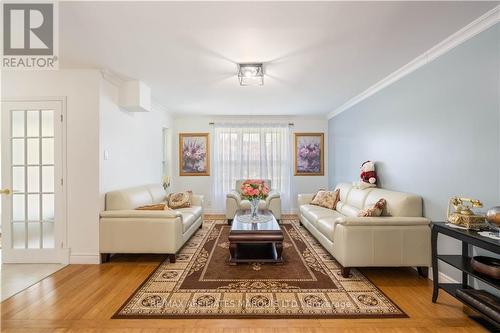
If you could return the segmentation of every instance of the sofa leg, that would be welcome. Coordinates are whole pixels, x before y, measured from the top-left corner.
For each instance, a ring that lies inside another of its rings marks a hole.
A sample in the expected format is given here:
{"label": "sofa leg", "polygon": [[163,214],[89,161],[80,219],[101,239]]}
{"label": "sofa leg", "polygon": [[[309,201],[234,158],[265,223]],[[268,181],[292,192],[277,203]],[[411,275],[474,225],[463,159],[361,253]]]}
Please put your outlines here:
{"label": "sofa leg", "polygon": [[351,277],[350,276],[350,267],[345,267],[341,266],[341,273],[342,277],[347,278]]}
{"label": "sofa leg", "polygon": [[176,263],[176,255],[175,253],[173,254],[169,254],[169,259],[170,263]]}
{"label": "sofa leg", "polygon": [[227,223],[228,225],[232,225],[232,223],[233,219],[227,219]]}
{"label": "sofa leg", "polygon": [[105,263],[110,261],[110,254],[108,253],[102,253],[101,256],[101,263]]}
{"label": "sofa leg", "polygon": [[428,278],[428,267],[423,266],[419,266],[418,268],[417,266],[417,269],[419,276],[426,278]]}
{"label": "sofa leg", "polygon": [[201,223],[199,227],[199,229],[202,229],[203,225],[203,223]]}

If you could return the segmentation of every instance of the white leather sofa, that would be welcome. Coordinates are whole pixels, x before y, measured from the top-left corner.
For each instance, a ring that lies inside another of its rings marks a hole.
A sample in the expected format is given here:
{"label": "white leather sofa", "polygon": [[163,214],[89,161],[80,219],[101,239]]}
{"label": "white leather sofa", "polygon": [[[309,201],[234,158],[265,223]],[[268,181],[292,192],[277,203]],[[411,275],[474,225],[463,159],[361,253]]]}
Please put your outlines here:
{"label": "white leather sofa", "polygon": [[107,261],[112,253],[144,253],[169,254],[170,262],[175,262],[175,255],[187,240],[194,234],[197,229],[202,227],[203,215],[203,195],[192,195],[192,207],[173,210],[134,210],[140,206],[160,203],[166,200],[166,193],[161,185],[154,184],[120,190],[107,193],[105,200],[105,210],[100,215],[100,251],[102,260]]}
{"label": "white leather sofa", "polygon": [[[241,179],[236,181],[235,190],[233,190],[226,195],[226,217],[229,223],[231,223],[237,211],[241,209],[245,210],[250,209],[250,204],[249,200],[243,200],[241,197],[241,190],[240,192],[241,185],[246,179]],[[271,180],[267,179],[265,181],[270,185],[271,190],[266,200],[260,200],[259,205],[259,209],[269,209],[278,221],[281,219],[281,202],[280,195],[278,191],[272,189],[271,184],[272,186]]]}
{"label": "white leather sofa", "polygon": [[[382,267],[415,266],[421,275],[426,276],[431,260],[430,221],[422,216],[422,200],[419,196],[377,188],[358,189],[347,183],[340,183],[336,188],[340,189],[340,200],[336,206],[336,211],[310,204],[314,194],[298,194],[298,201],[300,222],[333,256],[341,266],[341,272],[344,277],[348,277],[350,268],[355,267]],[[380,198],[384,198],[387,203],[381,217],[356,217],[359,211],[376,203]]]}

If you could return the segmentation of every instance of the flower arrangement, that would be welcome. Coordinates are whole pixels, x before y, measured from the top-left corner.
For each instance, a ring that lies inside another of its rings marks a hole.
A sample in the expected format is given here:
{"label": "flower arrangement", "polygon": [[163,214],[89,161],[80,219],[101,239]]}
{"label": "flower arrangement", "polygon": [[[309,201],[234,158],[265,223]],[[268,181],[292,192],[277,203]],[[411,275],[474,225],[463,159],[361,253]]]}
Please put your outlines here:
{"label": "flower arrangement", "polygon": [[250,179],[243,182],[240,189],[241,190],[242,198],[249,200],[259,199],[266,199],[269,194],[270,190],[269,185],[263,180],[254,179]]}
{"label": "flower arrangement", "polygon": [[251,220],[256,221],[259,219],[257,211],[258,211],[258,207],[259,201],[268,197],[270,190],[268,183],[263,180],[254,179],[250,179],[243,182],[240,188],[242,198],[250,201],[251,206],[251,210],[250,217],[251,215]]}

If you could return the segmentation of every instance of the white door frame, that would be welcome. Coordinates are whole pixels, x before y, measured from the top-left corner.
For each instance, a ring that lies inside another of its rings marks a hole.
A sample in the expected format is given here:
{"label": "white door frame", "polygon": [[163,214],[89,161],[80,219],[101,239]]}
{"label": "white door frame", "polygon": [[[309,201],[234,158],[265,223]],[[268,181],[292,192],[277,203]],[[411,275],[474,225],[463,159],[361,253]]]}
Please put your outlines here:
{"label": "white door frame", "polygon": [[[18,102],[27,103],[32,103],[55,102],[60,103],[61,114],[60,140],[61,148],[60,169],[61,183],[60,187],[61,193],[59,199],[55,201],[55,206],[54,208],[58,215],[57,223],[58,223],[54,249],[11,249],[10,231],[8,239],[2,239],[2,263],[56,263],[69,264],[69,249],[67,243],[68,236],[67,213],[67,149],[66,104],[66,97],[20,97],[18,98],[12,98],[2,99],[2,138],[1,142],[3,148],[5,147],[5,143],[11,140],[7,137],[10,131],[5,123],[8,118],[3,109],[3,103],[14,103]],[[10,182],[10,173],[3,165],[1,178],[3,187]],[[2,230],[10,230],[10,218],[6,220],[2,218]],[[2,216],[7,210],[10,200],[2,200]],[[10,160],[7,156],[7,150],[2,149],[2,161]],[[11,168],[10,164],[7,168]]]}

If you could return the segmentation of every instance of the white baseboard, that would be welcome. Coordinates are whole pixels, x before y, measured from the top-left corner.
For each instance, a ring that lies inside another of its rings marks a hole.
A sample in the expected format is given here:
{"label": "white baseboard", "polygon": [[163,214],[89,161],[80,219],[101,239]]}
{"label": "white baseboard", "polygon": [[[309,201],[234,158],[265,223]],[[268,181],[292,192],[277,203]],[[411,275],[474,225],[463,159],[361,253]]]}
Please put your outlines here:
{"label": "white baseboard", "polygon": [[70,257],[69,263],[72,264],[100,264],[100,255],[98,254],[71,254]]}
{"label": "white baseboard", "polygon": [[225,211],[221,211],[216,209],[206,208],[204,208],[203,212],[204,214],[219,215],[225,215]]}
{"label": "white baseboard", "polygon": [[[460,283],[460,282],[443,273],[444,272],[439,272],[438,275],[439,283]],[[429,268],[428,278],[433,281],[433,277],[432,268]]]}

